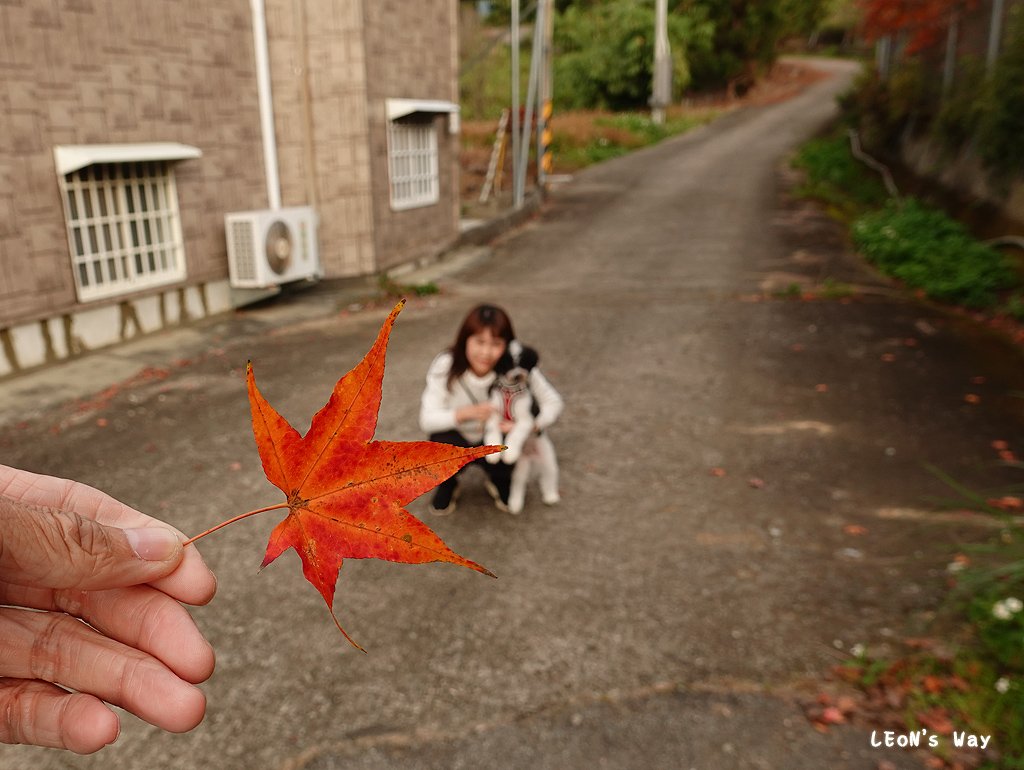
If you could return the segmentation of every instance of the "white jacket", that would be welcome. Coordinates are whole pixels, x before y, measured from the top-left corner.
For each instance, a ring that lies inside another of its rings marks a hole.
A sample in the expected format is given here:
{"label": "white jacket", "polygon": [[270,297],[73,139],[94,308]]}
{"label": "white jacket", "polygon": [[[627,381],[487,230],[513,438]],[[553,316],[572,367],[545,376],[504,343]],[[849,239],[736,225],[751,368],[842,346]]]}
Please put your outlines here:
{"label": "white jacket", "polygon": [[[478,444],[483,440],[484,425],[479,421],[456,422],[455,413],[459,408],[477,403],[488,403],[490,396],[490,389],[496,378],[495,372],[491,372],[480,378],[469,369],[453,382],[451,391],[447,386],[448,375],[451,369],[452,357],[449,352],[444,352],[435,357],[428,370],[425,388],[422,395],[419,422],[421,430],[428,434],[456,429],[471,443]],[[530,371],[529,387],[541,411],[534,421],[538,431],[547,428],[557,420],[564,407],[563,398],[536,367]]]}

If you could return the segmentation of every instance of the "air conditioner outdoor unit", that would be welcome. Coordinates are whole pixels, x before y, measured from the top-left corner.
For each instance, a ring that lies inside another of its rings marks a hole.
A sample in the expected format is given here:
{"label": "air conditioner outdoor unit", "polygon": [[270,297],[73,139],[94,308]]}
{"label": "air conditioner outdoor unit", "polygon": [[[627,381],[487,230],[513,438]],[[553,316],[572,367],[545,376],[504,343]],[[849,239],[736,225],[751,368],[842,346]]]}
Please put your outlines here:
{"label": "air conditioner outdoor unit", "polygon": [[239,288],[264,288],[302,279],[320,277],[322,273],[318,254],[317,233],[318,216],[312,207],[293,207],[279,209],[229,213],[225,217],[225,225],[229,265],[230,285]]}

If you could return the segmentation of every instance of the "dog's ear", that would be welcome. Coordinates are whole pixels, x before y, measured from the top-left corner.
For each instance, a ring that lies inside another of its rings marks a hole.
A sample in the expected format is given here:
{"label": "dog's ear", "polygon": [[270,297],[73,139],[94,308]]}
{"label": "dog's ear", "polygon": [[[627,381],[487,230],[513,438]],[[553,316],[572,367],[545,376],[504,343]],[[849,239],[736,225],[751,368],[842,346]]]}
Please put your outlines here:
{"label": "dog's ear", "polygon": [[494,366],[494,372],[500,376],[505,374],[511,370],[515,365],[512,355],[506,350],[497,361]]}
{"label": "dog's ear", "polygon": [[523,346],[522,350],[519,356],[519,365],[523,368],[529,371],[536,367],[539,362],[539,354],[534,348],[527,346]]}

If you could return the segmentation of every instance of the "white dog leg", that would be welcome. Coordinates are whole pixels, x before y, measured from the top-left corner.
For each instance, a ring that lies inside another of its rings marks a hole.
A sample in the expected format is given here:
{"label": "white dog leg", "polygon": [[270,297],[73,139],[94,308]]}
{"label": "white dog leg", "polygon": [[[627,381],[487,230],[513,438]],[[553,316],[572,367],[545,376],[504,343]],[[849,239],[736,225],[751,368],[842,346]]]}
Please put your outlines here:
{"label": "white dog leg", "polygon": [[542,500],[546,505],[555,505],[561,501],[558,486],[559,470],[553,444],[545,435],[537,437],[536,444],[536,449],[539,455],[535,461],[538,465],[538,482],[541,490]]}
{"label": "white dog leg", "polygon": [[510,491],[508,503],[509,512],[513,514],[520,514],[524,508],[526,488],[529,480],[531,460],[524,456],[517,463],[512,473],[510,485]]}

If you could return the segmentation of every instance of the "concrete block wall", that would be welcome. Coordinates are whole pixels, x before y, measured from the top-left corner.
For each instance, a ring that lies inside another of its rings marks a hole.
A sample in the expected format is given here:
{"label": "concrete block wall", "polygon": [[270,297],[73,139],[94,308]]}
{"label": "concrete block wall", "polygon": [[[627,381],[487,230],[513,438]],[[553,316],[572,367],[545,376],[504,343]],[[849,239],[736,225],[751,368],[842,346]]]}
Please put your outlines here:
{"label": "concrete block wall", "polygon": [[367,77],[361,0],[268,0],[267,25],[283,205],[314,205],[320,214],[319,238],[325,277],[334,278],[368,274],[376,269],[373,233],[367,115]]}
{"label": "concrete block wall", "polygon": [[384,100],[388,98],[434,99],[458,103],[458,5],[457,0],[423,0],[413,3],[396,0],[367,0],[365,7],[366,48],[375,53],[367,63],[367,78],[369,113],[369,146],[373,192],[375,244],[379,268],[385,269],[434,254],[457,237],[459,210],[458,166],[458,137],[448,132],[449,117],[441,114],[432,121],[437,132],[440,187],[438,204],[399,211],[391,211],[387,158],[387,125]]}
{"label": "concrete block wall", "polygon": [[[224,223],[226,212],[268,208],[250,2],[246,0],[0,0],[0,376],[230,308]],[[457,101],[457,0],[265,0],[282,205],[312,205],[320,214],[319,244],[326,278],[366,275],[435,252],[457,236],[457,138],[447,131],[447,117],[436,119],[440,154],[441,202],[401,213],[390,211],[384,99],[400,97]],[[174,163],[188,276],[183,283],[87,303],[77,302],[53,148],[57,145],[174,142],[200,147],[202,157]]]}
{"label": "concrete block wall", "polygon": [[48,0],[5,0],[0,5],[0,327],[82,308],[75,296],[65,224],[53,157],[54,145],[170,141],[199,146],[204,157],[175,164],[189,284],[225,279],[227,272],[223,212],[266,206],[263,166],[251,161],[261,155],[249,4],[246,0],[225,0],[216,3],[119,0],[56,3]]}

